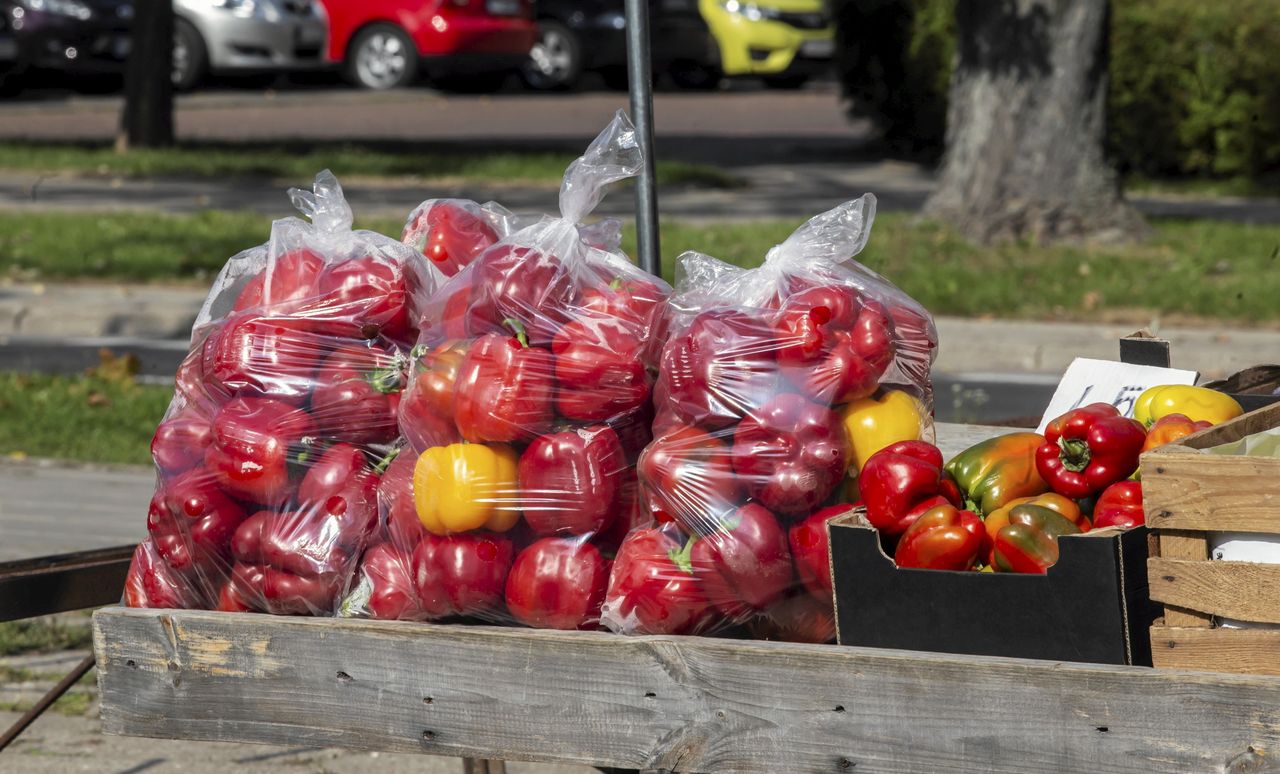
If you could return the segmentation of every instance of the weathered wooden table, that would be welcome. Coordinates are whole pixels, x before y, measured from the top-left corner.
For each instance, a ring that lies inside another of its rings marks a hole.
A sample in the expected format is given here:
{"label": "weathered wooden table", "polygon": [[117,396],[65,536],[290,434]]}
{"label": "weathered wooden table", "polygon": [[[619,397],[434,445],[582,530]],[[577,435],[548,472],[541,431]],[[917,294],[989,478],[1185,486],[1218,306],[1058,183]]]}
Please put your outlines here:
{"label": "weathered wooden table", "polygon": [[[106,733],[198,740],[314,745],[500,760],[528,760],[702,772],[980,771],[1253,771],[1268,767],[1280,748],[1280,678],[1258,677],[868,649],[685,637],[625,637],[602,633],[110,608],[93,616],[103,720]],[[999,429],[942,426],[939,441],[948,454]]]}

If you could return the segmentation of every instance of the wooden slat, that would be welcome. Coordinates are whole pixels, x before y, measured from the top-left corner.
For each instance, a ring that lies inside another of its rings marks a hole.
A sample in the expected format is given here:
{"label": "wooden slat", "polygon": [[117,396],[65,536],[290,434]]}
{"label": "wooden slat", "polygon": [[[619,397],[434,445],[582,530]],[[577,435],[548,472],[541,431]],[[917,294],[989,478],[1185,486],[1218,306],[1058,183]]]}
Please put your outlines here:
{"label": "wooden slat", "polygon": [[1065,771],[1179,772],[1232,769],[1248,756],[1280,749],[1280,679],[866,649],[677,637],[622,637],[604,634],[108,608],[94,616],[104,729],[110,733],[185,739],[298,744],[513,760],[535,760],[705,772],[970,771],[1050,772]]}
{"label": "wooden slat", "polygon": [[[1207,536],[1204,532],[1163,531],[1158,535],[1159,547],[1158,556],[1166,559],[1200,561],[1208,561],[1208,545]],[[1166,624],[1171,627],[1212,627],[1212,616],[1207,613],[1166,605],[1165,610]],[[1152,573],[1148,560],[1148,581],[1150,585]]]}
{"label": "wooden slat", "polygon": [[1280,534],[1280,458],[1212,455],[1176,450],[1168,453],[1154,452],[1144,457],[1143,474],[1144,508],[1147,526],[1161,530],[1236,531]]}
{"label": "wooden slat", "polygon": [[1160,602],[1221,617],[1251,622],[1280,623],[1280,565],[1232,561],[1189,561],[1162,557],[1148,559],[1148,570],[1151,598]]}
{"label": "wooden slat", "polygon": [[1026,429],[992,426],[945,423],[936,423],[935,428],[936,444],[943,454],[944,459],[948,460],[971,446],[996,436],[1017,432],[1030,432]]}
{"label": "wooden slat", "polygon": [[1245,674],[1268,675],[1280,675],[1280,630],[1184,628],[1157,625],[1151,628],[1153,662],[1157,667],[1199,670],[1217,670]]}

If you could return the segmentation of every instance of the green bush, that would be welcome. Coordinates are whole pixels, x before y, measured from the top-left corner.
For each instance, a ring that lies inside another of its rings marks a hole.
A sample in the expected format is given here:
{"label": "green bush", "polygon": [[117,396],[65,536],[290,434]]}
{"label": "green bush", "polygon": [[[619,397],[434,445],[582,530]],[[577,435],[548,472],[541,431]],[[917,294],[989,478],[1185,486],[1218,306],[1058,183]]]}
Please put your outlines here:
{"label": "green bush", "polygon": [[[1280,4],[1273,0],[1114,0],[1112,12],[1108,145],[1120,168],[1152,176],[1181,175],[1259,177],[1280,166],[1280,57]],[[946,93],[954,47],[954,0],[838,0],[836,10],[841,44],[840,70],[845,93],[852,98],[855,113],[876,119],[892,148],[938,152],[944,138]]]}

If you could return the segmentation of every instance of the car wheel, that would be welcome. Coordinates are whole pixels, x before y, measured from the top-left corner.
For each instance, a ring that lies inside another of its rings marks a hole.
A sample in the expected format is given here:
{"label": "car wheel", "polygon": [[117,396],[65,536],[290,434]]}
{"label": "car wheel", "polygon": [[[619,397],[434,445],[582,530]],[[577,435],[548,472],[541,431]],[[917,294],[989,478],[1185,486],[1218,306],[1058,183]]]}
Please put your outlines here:
{"label": "car wheel", "polygon": [[208,63],[206,46],[199,32],[189,23],[181,19],[174,19],[174,38],[172,60],[173,65],[172,80],[174,88],[179,91],[188,91],[195,87],[205,75]]}
{"label": "car wheel", "polygon": [[582,72],[582,58],[581,45],[574,33],[564,25],[550,20],[539,21],[538,37],[522,70],[523,79],[529,87],[540,90],[561,90],[573,88],[577,84]]}
{"label": "car wheel", "polygon": [[796,90],[800,89],[810,80],[809,76],[801,75],[790,75],[788,76],[770,76],[763,79],[765,84],[768,88],[782,90]]}
{"label": "car wheel", "polygon": [[670,67],[669,74],[675,85],[681,88],[691,90],[709,90],[715,88],[719,83],[722,76],[717,68],[707,65],[689,62],[675,62]]}
{"label": "car wheel", "polygon": [[407,86],[416,78],[418,67],[417,51],[412,41],[404,30],[392,24],[374,24],[360,31],[350,45],[345,62],[346,76],[353,84],[366,89],[381,90]]}

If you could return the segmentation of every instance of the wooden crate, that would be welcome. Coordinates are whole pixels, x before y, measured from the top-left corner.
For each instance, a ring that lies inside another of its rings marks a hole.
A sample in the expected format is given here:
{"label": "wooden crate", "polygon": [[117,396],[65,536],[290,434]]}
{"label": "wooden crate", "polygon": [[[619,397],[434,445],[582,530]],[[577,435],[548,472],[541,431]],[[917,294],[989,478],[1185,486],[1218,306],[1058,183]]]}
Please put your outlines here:
{"label": "wooden crate", "polygon": [[95,612],[94,630],[104,730],[108,733],[179,739],[316,746],[508,760],[528,760],[695,772],[787,773],[880,771],[1043,772],[1054,771],[1177,772],[1262,770],[1280,753],[1280,678],[845,647],[685,637],[626,637],[612,634],[219,613],[108,608]]}
{"label": "wooden crate", "polygon": [[1151,598],[1164,604],[1166,615],[1151,628],[1153,664],[1160,666],[1260,674],[1280,675],[1280,630],[1218,628],[1214,617],[1280,624],[1280,565],[1210,560],[1210,532],[1243,532],[1280,534],[1280,458],[1203,454],[1197,450],[1231,442],[1280,424],[1280,404],[1266,407],[1143,455],[1142,470],[1146,524],[1157,532],[1158,554],[1147,561]]}

